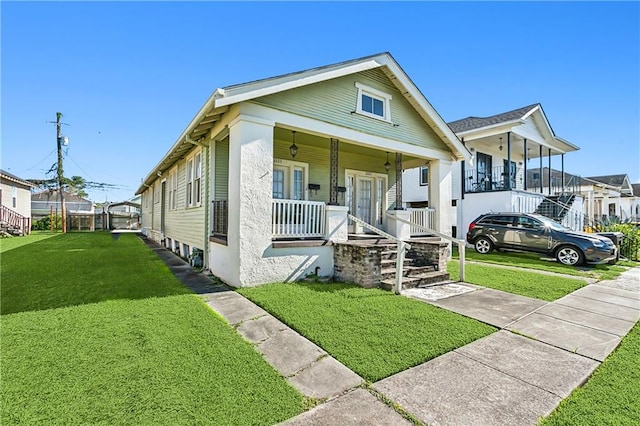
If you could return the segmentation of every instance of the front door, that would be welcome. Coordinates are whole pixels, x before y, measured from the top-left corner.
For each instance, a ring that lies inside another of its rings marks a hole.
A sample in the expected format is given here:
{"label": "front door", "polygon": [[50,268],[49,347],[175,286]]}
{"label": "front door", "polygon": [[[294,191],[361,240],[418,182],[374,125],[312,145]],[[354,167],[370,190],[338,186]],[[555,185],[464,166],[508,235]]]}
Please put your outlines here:
{"label": "front door", "polygon": [[[367,223],[381,229],[383,226],[384,213],[386,209],[386,193],[387,179],[386,175],[369,172],[351,171],[347,171],[346,180],[346,188],[347,190],[345,203],[349,208],[350,213]],[[349,233],[371,233],[367,229],[352,222],[349,226]]]}

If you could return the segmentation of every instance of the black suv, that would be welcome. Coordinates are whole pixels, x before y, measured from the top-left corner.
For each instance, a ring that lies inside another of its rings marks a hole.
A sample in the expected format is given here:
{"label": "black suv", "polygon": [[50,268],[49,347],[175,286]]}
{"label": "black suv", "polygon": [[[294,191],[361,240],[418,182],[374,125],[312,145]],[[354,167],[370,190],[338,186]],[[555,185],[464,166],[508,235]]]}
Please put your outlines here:
{"label": "black suv", "polygon": [[568,265],[579,265],[585,263],[615,263],[617,256],[617,249],[610,239],[599,235],[573,231],[554,221],[544,216],[524,213],[491,213],[481,215],[470,224],[467,234],[467,242],[473,245],[477,252],[483,254],[489,253],[494,249],[506,249],[535,252],[555,257],[560,263]]}

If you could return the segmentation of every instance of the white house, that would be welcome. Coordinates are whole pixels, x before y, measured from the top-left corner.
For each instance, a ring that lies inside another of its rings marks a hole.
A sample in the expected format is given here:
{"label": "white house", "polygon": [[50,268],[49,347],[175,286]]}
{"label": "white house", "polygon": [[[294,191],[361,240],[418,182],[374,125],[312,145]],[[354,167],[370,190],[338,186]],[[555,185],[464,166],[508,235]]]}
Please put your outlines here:
{"label": "white house", "polygon": [[[480,214],[495,211],[534,212],[540,208],[543,201],[564,210],[571,210],[571,214],[565,217],[581,218],[582,200],[574,204],[574,199],[563,199],[564,188],[575,183],[564,179],[564,154],[578,150],[577,146],[555,135],[540,104],[535,104],[487,117],[469,117],[447,123],[473,155],[473,161],[462,160],[454,163],[452,175],[452,216],[456,218],[452,232],[459,238],[463,238],[470,223]],[[403,187],[408,188],[404,200],[408,207],[432,207],[429,196],[430,178],[430,163],[404,172]],[[553,156],[559,157],[562,171],[558,179],[551,178],[545,179],[544,169],[550,169]],[[566,223],[570,226],[581,227],[581,223]]]}
{"label": "white house", "polygon": [[[95,210],[93,202],[89,200],[63,190],[65,209],[65,214],[67,221],[67,228],[70,230],[84,230],[95,231]],[[57,216],[62,214],[61,204],[59,191],[56,189],[42,191],[38,193],[33,193],[31,201],[31,209],[34,220],[46,217],[52,214]]]}
{"label": "white house", "polygon": [[[377,55],[215,90],[170,149],[144,179],[136,194],[142,194],[142,227],[147,236],[186,256],[203,257],[206,268],[234,287],[252,286],[270,282],[295,280],[311,273],[333,276],[335,246],[373,227],[404,238],[407,228],[399,219],[408,219],[407,213],[393,208],[403,205],[402,170],[429,162],[430,200],[435,212],[433,227],[450,235],[452,218],[450,214],[453,161],[470,160],[471,155],[389,53]],[[348,221],[349,213],[359,220]]]}
{"label": "white house", "polygon": [[631,183],[627,174],[617,174],[602,176],[584,177],[580,179],[580,192],[585,194],[586,213],[591,220],[598,220],[606,218],[616,218],[624,221],[629,220],[635,222],[640,221],[640,195],[638,192],[638,188]]}
{"label": "white house", "polygon": [[31,190],[35,185],[29,182],[3,170],[0,170],[0,226],[15,234],[26,234],[30,233],[31,223]]}

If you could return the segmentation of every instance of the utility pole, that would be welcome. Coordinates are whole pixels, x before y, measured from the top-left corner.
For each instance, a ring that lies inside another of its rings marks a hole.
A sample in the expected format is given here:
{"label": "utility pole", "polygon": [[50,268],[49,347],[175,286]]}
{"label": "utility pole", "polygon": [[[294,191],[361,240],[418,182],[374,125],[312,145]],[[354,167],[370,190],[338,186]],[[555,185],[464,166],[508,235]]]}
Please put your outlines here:
{"label": "utility pole", "polygon": [[62,232],[66,234],[66,212],[64,199],[63,192],[63,168],[62,145],[61,124],[62,112],[56,112],[57,146],[58,159],[57,166],[57,174],[59,189],[59,194],[61,205],[62,227]]}

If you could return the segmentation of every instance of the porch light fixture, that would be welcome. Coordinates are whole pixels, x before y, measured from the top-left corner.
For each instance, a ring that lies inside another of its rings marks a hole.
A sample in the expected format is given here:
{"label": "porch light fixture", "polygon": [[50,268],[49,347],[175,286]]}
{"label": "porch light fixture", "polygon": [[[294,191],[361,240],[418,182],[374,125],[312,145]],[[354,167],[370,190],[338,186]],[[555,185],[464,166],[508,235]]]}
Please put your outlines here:
{"label": "porch light fixture", "polygon": [[391,165],[388,158],[388,152],[386,152],[386,161],[384,165],[386,171],[388,172],[390,170],[391,166]]}
{"label": "porch light fixture", "polygon": [[499,138],[500,142],[499,150],[502,151],[503,149],[502,141],[502,137]]}
{"label": "porch light fixture", "polygon": [[292,158],[296,158],[295,157],[298,151],[298,148],[296,144],[295,143],[295,137],[296,131],[292,131],[292,143],[290,147],[289,148]]}

